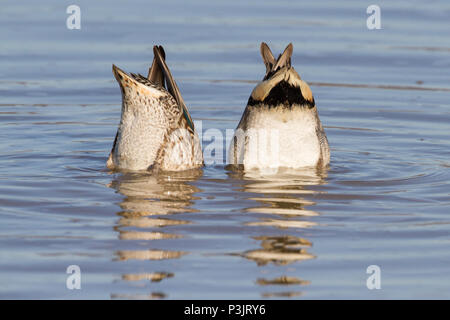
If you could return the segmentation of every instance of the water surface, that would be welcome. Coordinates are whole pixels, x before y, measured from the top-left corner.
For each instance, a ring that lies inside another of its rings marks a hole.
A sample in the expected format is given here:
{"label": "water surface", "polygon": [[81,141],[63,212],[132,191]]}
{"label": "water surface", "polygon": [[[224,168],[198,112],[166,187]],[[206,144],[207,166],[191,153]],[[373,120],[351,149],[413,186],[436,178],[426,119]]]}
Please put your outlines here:
{"label": "water surface", "polygon": [[[0,298],[207,299],[423,298],[450,298],[450,141],[450,73],[449,4],[441,0],[425,4],[420,1],[378,1],[382,11],[382,29],[371,31],[366,28],[366,3],[349,1],[228,3],[203,1],[185,2],[112,1],[104,2],[78,1],[82,14],[82,30],[68,30],[65,25],[67,2],[5,1],[0,16]],[[252,89],[265,71],[259,53],[259,43],[266,40],[275,52],[281,52],[290,41],[294,44],[293,64],[304,80],[309,81],[331,146],[332,158],[329,170],[320,171],[308,169],[271,175],[244,174],[227,170],[222,163],[207,165],[203,170],[174,174],[122,174],[108,171],[105,166],[120,116],[121,93],[111,71],[112,62],[127,71],[145,73],[151,62],[153,44],[164,44],[169,64],[194,119],[202,124],[201,133],[213,128],[222,131],[236,127]],[[82,274],[82,290],[66,289],[67,266],[79,264]],[[377,264],[382,271],[381,290],[366,289],[366,267]]]}

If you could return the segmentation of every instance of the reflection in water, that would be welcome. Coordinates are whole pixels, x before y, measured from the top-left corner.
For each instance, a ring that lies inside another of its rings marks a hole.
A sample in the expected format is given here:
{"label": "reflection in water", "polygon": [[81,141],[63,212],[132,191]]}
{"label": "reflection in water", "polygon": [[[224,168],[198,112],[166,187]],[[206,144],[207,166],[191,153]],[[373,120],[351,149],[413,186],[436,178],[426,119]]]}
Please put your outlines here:
{"label": "reflection in water", "polygon": [[[121,217],[114,229],[117,233],[120,240],[141,240],[149,241],[181,238],[181,235],[167,232],[161,232],[160,228],[186,224],[190,222],[172,218],[171,215],[182,212],[194,212],[190,207],[195,199],[194,194],[201,191],[190,183],[198,179],[202,174],[202,170],[191,170],[186,172],[176,173],[164,173],[154,174],[132,173],[120,174],[111,182],[110,186],[126,197],[119,204],[122,210],[116,214]],[[154,261],[166,259],[177,259],[189,252],[154,249],[153,243],[149,249],[146,243],[137,242],[138,249],[116,251],[116,261],[140,260],[149,261]],[[122,281],[143,281],[157,282],[174,277],[174,273],[165,271],[161,272],[154,272],[127,273],[121,276]],[[159,292],[147,294],[111,294],[112,299],[154,299],[165,298],[166,294]]]}
{"label": "reflection in water", "polygon": [[[235,187],[249,204],[243,210],[243,215],[247,215],[252,219],[241,222],[248,228],[256,230],[257,234],[250,239],[259,243],[257,247],[238,254],[262,267],[270,264],[279,270],[279,277],[265,279],[259,276],[254,282],[261,288],[268,289],[261,293],[263,298],[296,297],[303,294],[297,290],[274,290],[282,288],[296,288],[306,286],[310,282],[291,275],[294,263],[316,258],[310,251],[313,244],[302,234],[304,230],[317,224],[310,219],[320,214],[311,209],[317,204],[311,200],[311,195],[318,192],[312,187],[325,183],[325,174],[314,169],[292,171],[283,171],[276,174],[264,175],[254,172],[231,171],[227,174],[238,183]],[[190,252],[157,248],[159,243],[166,245],[173,239],[182,238],[181,234],[174,232],[176,226],[187,224],[191,222],[175,217],[182,212],[193,212],[192,204],[197,199],[195,195],[201,191],[191,183],[201,177],[202,171],[192,171],[184,173],[149,175],[151,174],[120,174],[112,182],[110,186],[125,197],[119,205],[121,209],[117,214],[119,218],[117,224],[114,228],[120,240],[126,241],[125,249],[116,250],[116,261],[133,262],[140,266],[133,270],[122,275],[119,281],[128,283],[137,288],[154,288],[155,283],[175,277],[173,270],[161,270],[160,260],[177,259]],[[165,298],[167,294],[158,290],[143,294],[135,292],[127,293],[116,293],[110,296],[116,299],[152,299]],[[139,264],[140,261],[154,262],[147,265]],[[147,270],[148,266],[159,269]],[[168,240],[169,242],[158,242],[157,240]]]}
{"label": "reflection in water", "polygon": [[284,265],[289,264],[295,261],[314,259],[314,256],[306,251],[306,248],[311,246],[311,243],[305,239],[292,236],[270,237],[263,236],[261,237],[255,237],[254,240],[261,240],[261,245],[262,249],[251,250],[243,253],[243,256],[247,258],[255,261],[261,266],[271,262],[277,265]]}
{"label": "reflection in water", "polygon": [[268,293],[264,293],[261,295],[265,298],[269,298],[273,297],[284,298],[297,297],[302,295],[304,293],[300,292],[294,292],[288,291],[290,292],[278,292]]}
{"label": "reflection in water", "polygon": [[170,234],[158,232],[143,232],[118,230],[120,234],[119,237],[122,240],[148,240],[167,239],[180,238],[181,236],[174,234]]}
{"label": "reflection in water", "polygon": [[306,228],[311,227],[316,225],[316,223],[307,221],[289,220],[266,219],[262,220],[264,221],[247,223],[246,225],[253,226],[272,226],[280,228]]}
{"label": "reflection in water", "polygon": [[257,280],[257,284],[262,285],[306,285],[310,283],[309,281],[302,280],[298,278],[294,277],[293,277],[282,276],[277,278],[269,280],[267,279],[259,279]]}
{"label": "reflection in water", "polygon": [[185,252],[178,251],[156,250],[120,250],[115,253],[119,257],[116,259],[120,261],[131,260],[156,260],[171,259],[178,258],[187,253]]}
{"label": "reflection in water", "polygon": [[192,170],[185,172],[166,174],[161,173],[157,175],[138,173],[129,173],[118,176],[115,180],[113,180],[110,186],[126,197],[120,204],[122,211],[117,214],[125,218],[145,217],[155,215],[165,215],[174,213],[192,211],[188,208],[195,198],[194,193],[200,191],[194,186],[187,183],[194,181],[200,177],[202,173],[200,170]]}
{"label": "reflection in water", "polygon": [[[252,213],[259,220],[245,223],[248,226],[258,227],[261,232],[268,232],[252,239],[260,241],[260,248],[243,252],[241,256],[256,262],[258,266],[264,266],[271,263],[277,266],[284,266],[297,262],[316,258],[313,254],[308,252],[313,243],[301,236],[302,230],[316,225],[316,222],[304,220],[320,214],[306,207],[314,206],[316,203],[303,197],[319,192],[310,188],[325,183],[326,171],[315,168],[306,168],[299,170],[282,169],[274,174],[266,174],[256,171],[249,171],[235,170],[228,173],[230,177],[243,182],[239,185],[238,190],[248,194],[247,200],[254,200],[257,205],[245,209],[245,212]],[[307,285],[311,282],[284,275],[274,279],[257,279],[256,284],[263,286]],[[294,291],[277,292],[263,293],[262,296],[266,298],[275,297],[293,297],[302,295],[302,292]],[[273,231],[272,227],[285,231],[284,235],[270,235]]]}
{"label": "reflection in water", "polygon": [[111,299],[121,299],[140,300],[145,300],[162,299],[166,297],[167,296],[163,293],[159,292],[153,292],[155,293],[147,294],[111,294]]}
{"label": "reflection in water", "polygon": [[[273,279],[261,279],[263,278],[258,279],[256,283],[261,286],[302,286],[310,284],[310,281],[302,280],[296,277],[283,276]],[[298,297],[304,294],[300,291],[282,291],[280,292],[266,292],[262,293],[262,297],[266,298],[270,298],[274,297],[283,298]]]}
{"label": "reflection in water", "polygon": [[147,280],[153,282],[159,282],[164,279],[173,277],[174,275],[173,273],[161,272],[155,272],[153,273],[132,274],[128,274],[122,275],[122,280],[127,281],[136,281]]}
{"label": "reflection in water", "polygon": [[123,215],[125,217],[120,219],[118,224],[122,227],[130,226],[140,228],[162,227],[169,226],[184,224],[188,224],[190,222],[186,221],[173,219],[163,218],[156,218],[134,217],[130,215],[118,213],[119,215]]}

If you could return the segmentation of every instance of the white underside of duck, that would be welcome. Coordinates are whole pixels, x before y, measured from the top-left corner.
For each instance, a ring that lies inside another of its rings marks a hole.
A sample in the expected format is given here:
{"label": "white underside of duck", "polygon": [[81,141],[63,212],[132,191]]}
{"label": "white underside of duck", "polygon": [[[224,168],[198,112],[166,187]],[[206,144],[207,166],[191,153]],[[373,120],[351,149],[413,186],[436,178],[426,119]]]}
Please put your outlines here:
{"label": "white underside of duck", "polygon": [[321,158],[321,149],[316,129],[316,118],[313,112],[299,108],[293,111],[289,110],[266,108],[250,108],[246,124],[247,130],[238,129],[236,135],[237,147],[230,149],[230,158],[233,164],[243,164],[246,169],[263,168],[275,168],[279,167],[298,168],[309,166],[316,166]]}
{"label": "white underside of duck", "polygon": [[[154,118],[148,120],[145,114],[124,113],[119,126],[117,140],[114,151],[111,154],[109,162],[113,165],[114,169],[135,171],[148,170],[155,168],[167,171],[178,171],[201,167],[203,164],[203,158],[200,143],[197,134],[192,134],[189,130],[180,128],[176,129],[170,129],[166,126],[155,126],[149,125],[149,120],[154,120]],[[158,109],[152,110],[154,114]]]}

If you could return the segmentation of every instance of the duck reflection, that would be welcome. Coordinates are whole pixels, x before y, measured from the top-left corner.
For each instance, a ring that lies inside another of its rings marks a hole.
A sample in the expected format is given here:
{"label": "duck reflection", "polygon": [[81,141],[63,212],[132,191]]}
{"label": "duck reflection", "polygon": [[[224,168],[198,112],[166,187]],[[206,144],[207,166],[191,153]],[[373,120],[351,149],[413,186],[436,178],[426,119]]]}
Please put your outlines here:
{"label": "duck reflection", "polygon": [[[246,222],[247,226],[257,227],[261,235],[251,238],[260,242],[260,247],[240,253],[242,257],[256,262],[258,266],[265,266],[271,264],[280,267],[280,272],[298,272],[293,267],[283,268],[294,263],[312,259],[317,256],[309,252],[313,244],[303,236],[305,229],[315,226],[316,222],[309,220],[320,213],[310,209],[317,203],[311,200],[318,191],[316,186],[326,183],[326,171],[318,168],[307,168],[299,170],[281,169],[274,173],[263,173],[259,171],[244,171],[237,168],[228,167],[230,177],[239,181],[237,189],[249,195],[246,199],[255,201],[256,205],[245,209],[256,221]],[[280,287],[309,285],[309,281],[286,275],[273,279],[258,278],[256,282],[259,286]],[[302,296],[302,291],[263,292],[261,297],[270,298],[284,298]]]}
{"label": "duck reflection", "polygon": [[269,280],[267,279],[261,278],[257,280],[257,284],[262,285],[306,285],[310,283],[309,281],[302,280],[298,278],[294,277],[293,277],[282,276],[277,278]]}
{"label": "duck reflection", "polygon": [[[190,223],[187,221],[165,217],[180,212],[193,212],[194,210],[189,207],[195,199],[194,193],[200,190],[189,183],[198,179],[202,174],[201,170],[192,170],[179,173],[161,173],[157,175],[129,173],[121,175],[112,181],[110,186],[125,196],[125,197],[119,205],[122,210],[116,214],[121,217],[114,229],[119,233],[119,239],[124,240],[150,240],[171,239],[180,238],[180,235],[157,231],[150,231],[153,229]],[[127,256],[133,259],[139,259],[139,257],[151,259],[156,254],[150,254],[147,249],[142,251],[119,251],[117,254],[121,260],[127,260]],[[168,255],[160,254],[161,258],[168,257],[178,257],[174,254]]]}
{"label": "duck reflection", "polygon": [[174,276],[174,274],[173,273],[161,272],[154,272],[154,273],[134,274],[126,274],[122,275],[122,280],[129,281],[136,281],[147,280],[153,282],[159,282],[166,278],[170,278]]}
{"label": "duck reflection", "polygon": [[165,173],[160,173],[156,175],[137,173],[129,173],[121,175],[112,181],[110,186],[126,197],[120,204],[122,211],[118,214],[126,218],[145,217],[155,215],[163,215],[181,212],[193,211],[188,208],[196,198],[193,194],[199,191],[198,188],[188,183],[198,179],[202,175],[202,170],[190,170],[185,172]]}
{"label": "duck reflection", "polygon": [[[167,259],[177,259],[188,253],[183,251],[174,251],[155,249],[153,245],[148,249],[149,244],[156,240],[176,239],[183,237],[177,233],[163,231],[164,228],[190,223],[184,220],[173,218],[173,214],[195,211],[190,207],[196,198],[194,194],[200,190],[191,183],[197,180],[202,174],[202,170],[191,170],[186,172],[174,173],[144,174],[128,173],[117,175],[109,186],[125,197],[119,204],[121,210],[116,214],[120,217],[114,229],[118,234],[119,240],[131,241],[135,240],[139,242],[128,242],[123,245],[127,250],[119,250],[115,251],[116,261],[155,261]],[[132,284],[134,288],[150,282],[157,282],[174,277],[174,273],[166,271],[145,270],[143,273],[140,266],[140,272],[122,274],[120,281]],[[159,299],[167,296],[159,291],[148,294],[112,294],[110,298],[119,299]]]}
{"label": "duck reflection", "polygon": [[145,294],[112,294],[110,295],[111,299],[122,299],[137,300],[149,300],[162,299],[166,298],[166,294],[159,292],[153,292],[155,293]]}
{"label": "duck reflection", "polygon": [[265,236],[260,237],[254,237],[255,240],[260,240],[262,249],[251,250],[243,253],[243,256],[248,259],[253,260],[259,265],[262,266],[271,262],[277,265],[286,265],[296,261],[311,259],[315,257],[305,249],[311,247],[311,243],[305,239],[292,236],[280,236],[282,237],[274,236],[271,237]]}

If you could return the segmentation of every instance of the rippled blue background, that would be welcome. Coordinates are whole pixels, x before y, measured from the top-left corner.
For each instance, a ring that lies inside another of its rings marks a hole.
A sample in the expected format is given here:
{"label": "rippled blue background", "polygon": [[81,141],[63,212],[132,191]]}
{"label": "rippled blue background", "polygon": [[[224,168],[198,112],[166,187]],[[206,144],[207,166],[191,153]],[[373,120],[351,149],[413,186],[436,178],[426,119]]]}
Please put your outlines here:
{"label": "rippled blue background", "polygon": [[[0,13],[0,298],[133,298],[282,299],[341,298],[373,299],[386,298],[449,298],[450,232],[450,142],[450,83],[450,4],[445,1],[380,1],[382,30],[366,29],[366,8],[373,2],[357,1],[256,1],[232,3],[228,1],[76,1],[81,9],[81,30],[66,29],[66,9],[73,1],[3,1]],[[270,177],[241,176],[225,169],[223,165],[209,165],[199,174],[151,176],[112,174],[104,167],[120,117],[121,92],[111,73],[112,62],[129,72],[146,73],[151,62],[153,44],[163,44],[167,59],[194,120],[202,121],[203,129],[235,129],[253,87],[265,72],[258,50],[261,41],[268,42],[276,55],[290,42],[294,43],[293,66],[311,86],[332,150],[332,162],[327,172],[301,172]],[[74,263],[82,269],[82,290],[67,290],[65,268]],[[366,267],[373,264],[380,265],[382,290],[366,289]]]}

